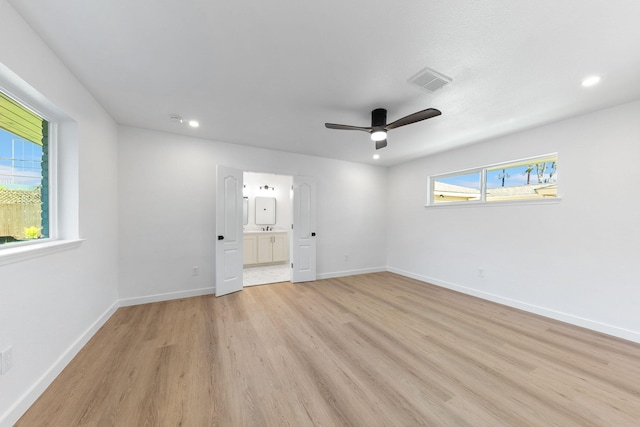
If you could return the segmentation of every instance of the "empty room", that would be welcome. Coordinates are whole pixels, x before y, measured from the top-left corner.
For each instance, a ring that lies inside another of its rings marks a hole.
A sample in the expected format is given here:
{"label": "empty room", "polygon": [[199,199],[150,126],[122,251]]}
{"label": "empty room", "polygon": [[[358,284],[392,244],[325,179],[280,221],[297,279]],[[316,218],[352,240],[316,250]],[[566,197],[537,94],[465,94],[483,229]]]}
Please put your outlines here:
{"label": "empty room", "polygon": [[640,25],[640,3],[631,0],[514,2],[505,0],[298,2],[0,0],[0,427],[63,426],[637,426],[640,419],[640,228],[636,178],[640,153]]}

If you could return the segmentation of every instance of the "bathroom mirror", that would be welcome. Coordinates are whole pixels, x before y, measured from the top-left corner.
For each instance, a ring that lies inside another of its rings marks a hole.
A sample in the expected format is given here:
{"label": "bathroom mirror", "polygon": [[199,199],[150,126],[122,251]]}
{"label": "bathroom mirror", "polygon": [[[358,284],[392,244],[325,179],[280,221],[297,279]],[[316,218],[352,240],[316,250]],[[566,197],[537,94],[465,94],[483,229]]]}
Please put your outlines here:
{"label": "bathroom mirror", "polygon": [[243,200],[243,225],[247,225],[248,223],[248,197],[244,197]]}
{"label": "bathroom mirror", "polygon": [[255,197],[255,221],[256,225],[274,225],[276,222],[276,199],[272,197]]}

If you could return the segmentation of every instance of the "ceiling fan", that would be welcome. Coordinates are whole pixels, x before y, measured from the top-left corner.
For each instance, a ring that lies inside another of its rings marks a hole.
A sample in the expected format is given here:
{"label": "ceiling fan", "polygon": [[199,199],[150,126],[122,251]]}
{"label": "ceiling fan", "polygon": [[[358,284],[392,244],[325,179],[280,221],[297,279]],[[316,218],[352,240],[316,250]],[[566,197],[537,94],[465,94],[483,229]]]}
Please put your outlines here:
{"label": "ceiling fan", "polygon": [[406,116],[391,123],[387,124],[386,121],[387,110],[382,108],[374,109],[371,114],[372,118],[370,127],[364,127],[329,123],[325,123],[326,128],[341,130],[358,130],[370,133],[372,140],[376,142],[376,150],[387,146],[387,131],[403,126],[441,115],[441,111],[433,108],[429,108]]}

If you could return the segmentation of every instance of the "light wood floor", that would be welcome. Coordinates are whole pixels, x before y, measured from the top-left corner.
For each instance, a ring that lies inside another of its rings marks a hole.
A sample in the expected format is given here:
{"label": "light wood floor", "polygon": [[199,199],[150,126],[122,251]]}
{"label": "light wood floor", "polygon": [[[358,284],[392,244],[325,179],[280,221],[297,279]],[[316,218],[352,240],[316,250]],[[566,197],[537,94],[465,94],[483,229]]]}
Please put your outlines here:
{"label": "light wood floor", "polygon": [[640,426],[640,345],[571,326],[388,273],[378,273],[294,285],[287,283],[249,288],[239,293],[217,298],[210,296],[119,309],[16,425],[21,426],[270,426],[274,425],[371,426]]}

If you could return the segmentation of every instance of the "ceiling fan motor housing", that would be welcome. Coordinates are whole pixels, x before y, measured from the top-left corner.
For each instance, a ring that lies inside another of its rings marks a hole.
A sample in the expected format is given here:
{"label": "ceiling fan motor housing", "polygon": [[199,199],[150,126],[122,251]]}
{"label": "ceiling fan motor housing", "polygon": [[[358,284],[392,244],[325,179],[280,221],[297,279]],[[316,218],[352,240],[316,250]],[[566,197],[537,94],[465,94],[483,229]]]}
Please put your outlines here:
{"label": "ceiling fan motor housing", "polygon": [[373,129],[373,131],[381,129],[386,125],[387,110],[383,108],[379,108],[372,111],[372,122],[371,126]]}

